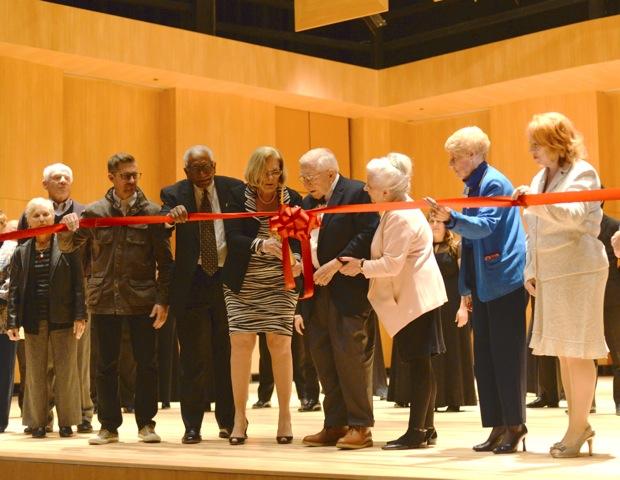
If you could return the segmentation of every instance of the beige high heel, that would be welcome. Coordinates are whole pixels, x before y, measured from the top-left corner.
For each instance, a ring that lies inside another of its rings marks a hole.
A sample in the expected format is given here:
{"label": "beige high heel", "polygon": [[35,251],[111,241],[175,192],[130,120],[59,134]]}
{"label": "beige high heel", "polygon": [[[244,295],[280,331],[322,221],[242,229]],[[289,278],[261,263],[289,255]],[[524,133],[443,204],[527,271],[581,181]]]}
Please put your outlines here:
{"label": "beige high heel", "polygon": [[550,453],[553,458],[574,458],[579,456],[581,448],[586,441],[588,443],[589,455],[593,456],[593,449],[592,444],[595,433],[589,425],[586,429],[575,443],[571,445],[567,445],[561,442],[557,448],[552,447]]}
{"label": "beige high heel", "polygon": [[[560,441],[561,442],[555,442],[549,449],[550,452],[555,449],[559,449],[560,446],[564,444]],[[594,436],[594,432],[592,430],[591,425],[588,425],[585,431],[584,430],[584,435],[589,432],[591,435],[589,436]]]}

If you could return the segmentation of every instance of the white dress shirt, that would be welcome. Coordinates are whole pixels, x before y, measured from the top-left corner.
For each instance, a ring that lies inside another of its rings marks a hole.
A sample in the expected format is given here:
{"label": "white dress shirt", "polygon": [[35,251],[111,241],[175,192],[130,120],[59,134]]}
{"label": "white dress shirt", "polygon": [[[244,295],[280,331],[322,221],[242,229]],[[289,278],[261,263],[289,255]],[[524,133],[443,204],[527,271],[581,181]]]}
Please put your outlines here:
{"label": "white dress shirt", "polygon": [[[317,269],[321,267],[318,257],[317,253],[319,232],[321,230],[318,228],[314,228],[310,233],[310,238],[311,254],[313,266]],[[339,174],[336,174],[335,178],[332,183],[329,190],[325,195],[325,204],[317,205],[317,208],[324,206],[328,203],[334,191],[336,185],[339,179]],[[322,220],[323,214],[318,214],[319,220]]]}

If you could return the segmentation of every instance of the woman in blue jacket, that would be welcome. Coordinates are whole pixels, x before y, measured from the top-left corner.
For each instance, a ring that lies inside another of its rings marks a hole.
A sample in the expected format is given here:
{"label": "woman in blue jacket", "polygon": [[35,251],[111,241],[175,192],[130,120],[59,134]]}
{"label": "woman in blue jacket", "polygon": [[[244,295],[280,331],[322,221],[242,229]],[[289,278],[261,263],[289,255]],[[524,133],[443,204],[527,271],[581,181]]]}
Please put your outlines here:
{"label": "woman in blue jacket", "polygon": [[[474,365],[483,427],[493,427],[487,441],[472,447],[476,451],[492,451],[498,454],[516,452],[519,443],[524,440],[527,430],[525,425],[526,365],[525,317],[526,295],[523,285],[523,272],[525,264],[525,237],[517,208],[500,208],[496,207],[466,208],[460,213],[438,204],[429,197],[428,202],[432,208],[432,215],[462,237],[462,256],[459,277],[459,289],[463,302],[472,308],[472,322],[474,334]],[[487,135],[476,126],[460,129],[447,139],[445,147],[450,157],[449,164],[456,176],[465,183],[465,195],[469,197],[509,196],[514,191],[510,181],[500,172],[488,164],[486,159],[490,143]]]}

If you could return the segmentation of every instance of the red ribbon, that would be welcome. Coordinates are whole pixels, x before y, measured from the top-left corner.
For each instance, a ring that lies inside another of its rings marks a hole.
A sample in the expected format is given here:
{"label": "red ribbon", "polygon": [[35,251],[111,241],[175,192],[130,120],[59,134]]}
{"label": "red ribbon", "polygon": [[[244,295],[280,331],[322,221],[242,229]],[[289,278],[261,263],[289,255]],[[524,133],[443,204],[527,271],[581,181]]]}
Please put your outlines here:
{"label": "red ribbon", "polygon": [[[384,211],[428,208],[428,204],[422,200],[408,202],[392,202],[369,204],[342,205],[309,210],[283,205],[278,212],[247,212],[220,214],[216,213],[190,213],[187,221],[221,220],[270,216],[270,227],[281,235],[283,247],[283,265],[286,289],[295,288],[290,261],[290,249],[288,239],[292,237],[300,240],[302,248],[302,257],[304,272],[312,272],[312,265],[309,239],[311,230],[320,226],[317,214],[378,212]],[[620,188],[610,189],[524,195],[515,200],[508,196],[486,197],[462,197],[437,200],[438,204],[452,208],[511,207],[517,206],[524,207],[547,204],[615,200],[620,200]],[[80,228],[90,228],[143,224],[174,223],[170,216],[131,216],[127,217],[105,217],[80,219]],[[54,225],[0,234],[0,241],[22,239],[44,234],[58,233],[67,229],[63,223]],[[313,295],[312,276],[307,273],[304,277],[304,299]]]}
{"label": "red ribbon", "polygon": [[282,240],[282,263],[284,275],[285,287],[288,291],[297,287],[292,272],[289,238],[295,238],[301,242],[301,248],[304,276],[304,293],[302,299],[308,298],[312,296],[314,291],[314,286],[311,273],[313,270],[310,245],[310,234],[311,230],[320,227],[320,220],[314,211],[306,211],[298,206],[281,205],[278,213],[270,218],[270,230],[278,233]]}

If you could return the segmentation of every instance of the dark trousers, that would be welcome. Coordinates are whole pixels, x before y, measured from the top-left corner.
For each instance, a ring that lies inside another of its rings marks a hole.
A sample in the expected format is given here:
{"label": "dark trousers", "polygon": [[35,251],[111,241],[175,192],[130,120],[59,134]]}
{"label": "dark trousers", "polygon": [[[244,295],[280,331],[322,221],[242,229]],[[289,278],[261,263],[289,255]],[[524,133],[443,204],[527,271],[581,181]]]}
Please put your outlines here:
{"label": "dark trousers", "polygon": [[232,428],[234,421],[234,406],[230,373],[230,342],[227,317],[222,286],[218,272],[211,278],[197,265],[189,294],[189,300],[184,312],[177,312],[177,331],[180,347],[180,391],[181,413],[186,429],[191,427],[200,429],[204,415],[207,386],[207,373],[211,364],[215,380],[215,400],[216,404],[215,415],[220,428]]}
{"label": "dark trousers", "polygon": [[[317,378],[316,370],[309,352],[305,348],[305,336],[303,337],[294,330],[291,344],[293,363],[293,380],[295,384],[297,395],[299,400],[307,399],[318,401],[319,391],[318,376]],[[271,358],[267,344],[265,333],[259,333],[259,374],[258,399],[264,402],[270,401],[274,388],[274,382]]]}
{"label": "dark trousers", "polygon": [[385,365],[384,357],[381,339],[381,335],[377,316],[374,310],[371,315],[374,317],[376,336],[374,357],[373,358],[373,395],[383,399],[387,398],[388,390],[387,373]]}
{"label": "dark trousers", "polygon": [[157,399],[156,330],[152,327],[153,320],[148,314],[140,315],[110,315],[92,314],[93,321],[96,332],[98,351],[97,374],[97,390],[98,418],[103,429],[115,432],[122,423],[122,418],[119,393],[119,361],[123,321],[127,322],[129,327],[133,354],[136,364],[135,387],[135,412],[136,422],[139,430],[148,424],[155,425],[154,418],[157,412]]}
{"label": "dark trousers", "polygon": [[374,423],[372,397],[372,374],[375,339],[375,325],[370,311],[351,316],[342,315],[334,305],[328,287],[316,287],[313,306],[309,321],[305,322],[311,351],[325,395],[323,406],[325,414],[324,427],[346,426],[372,426]]}
{"label": "dark trousers", "polygon": [[0,432],[4,432],[8,424],[13,389],[14,377],[14,372],[16,355],[17,343],[9,339],[8,335],[4,334],[0,334]]}
{"label": "dark trousers", "polygon": [[474,368],[478,389],[482,422],[484,427],[511,425],[518,425],[525,422],[526,371],[525,357],[526,353],[525,336],[525,299],[524,288],[520,287],[512,292],[489,302],[481,302],[475,293],[472,295],[473,303],[472,319],[474,334]]}
{"label": "dark trousers", "polygon": [[613,380],[613,396],[616,406],[620,405],[620,306],[610,306],[604,308],[605,330],[605,338],[612,358]]}
{"label": "dark trousers", "polygon": [[176,337],[176,321],[173,316],[169,316],[165,324],[157,331],[158,341],[158,360],[159,392],[159,400],[163,403],[170,403],[171,399],[172,385],[173,358],[178,355]]}

